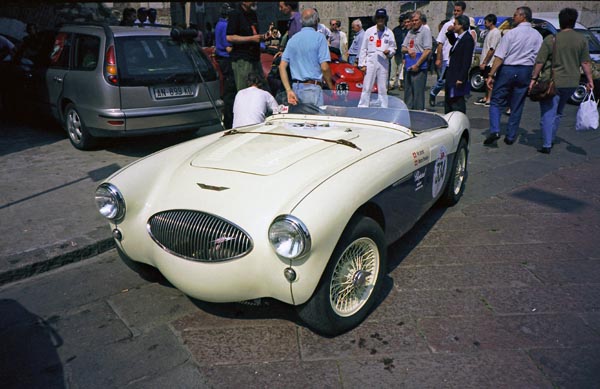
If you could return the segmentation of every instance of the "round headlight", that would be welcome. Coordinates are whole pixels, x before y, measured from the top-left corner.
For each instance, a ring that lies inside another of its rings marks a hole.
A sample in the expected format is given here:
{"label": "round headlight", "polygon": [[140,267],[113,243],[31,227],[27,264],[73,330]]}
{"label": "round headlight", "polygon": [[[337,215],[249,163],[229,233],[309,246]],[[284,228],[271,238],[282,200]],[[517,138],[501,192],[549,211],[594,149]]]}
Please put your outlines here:
{"label": "round headlight", "polygon": [[281,215],[274,220],[269,229],[269,240],[276,253],[284,258],[293,259],[299,258],[310,251],[311,243],[310,235],[305,225],[296,217],[289,215]]}
{"label": "round headlight", "polygon": [[112,221],[121,220],[125,213],[125,203],[123,197],[117,188],[113,185],[105,182],[98,187],[95,193],[95,199],[96,205],[101,215]]}

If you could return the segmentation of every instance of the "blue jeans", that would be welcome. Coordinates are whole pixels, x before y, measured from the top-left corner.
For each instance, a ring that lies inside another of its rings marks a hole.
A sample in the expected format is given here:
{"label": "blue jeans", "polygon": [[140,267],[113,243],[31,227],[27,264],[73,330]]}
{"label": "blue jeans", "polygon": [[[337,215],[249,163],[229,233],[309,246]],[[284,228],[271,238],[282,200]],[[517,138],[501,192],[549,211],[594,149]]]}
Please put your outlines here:
{"label": "blue jeans", "polygon": [[522,114],[533,67],[534,66],[515,65],[502,65],[498,71],[492,92],[489,111],[490,133],[500,133],[500,128],[501,110],[509,105],[511,110],[511,114],[508,121],[506,138],[513,141],[516,137]]}
{"label": "blue jeans", "polygon": [[305,84],[297,82],[293,82],[292,88],[297,97],[301,103],[306,104],[312,104],[318,106],[323,106],[323,93],[321,87],[318,85],[309,84]]}
{"label": "blue jeans", "polygon": [[543,147],[551,147],[554,142],[563,112],[565,106],[570,96],[572,95],[576,88],[557,88],[556,90],[557,94],[551,98],[540,102],[540,107],[541,115],[540,124],[543,143]]}
{"label": "blue jeans", "polygon": [[356,60],[357,60],[358,56],[359,55],[349,54],[348,59],[348,63],[352,64],[353,65],[354,65]]}
{"label": "blue jeans", "polygon": [[437,96],[438,93],[443,89],[444,89],[445,83],[444,75],[445,71],[448,66],[448,62],[447,60],[443,60],[442,62],[442,66],[440,70],[439,77],[435,85],[431,88],[430,93],[430,95]]}

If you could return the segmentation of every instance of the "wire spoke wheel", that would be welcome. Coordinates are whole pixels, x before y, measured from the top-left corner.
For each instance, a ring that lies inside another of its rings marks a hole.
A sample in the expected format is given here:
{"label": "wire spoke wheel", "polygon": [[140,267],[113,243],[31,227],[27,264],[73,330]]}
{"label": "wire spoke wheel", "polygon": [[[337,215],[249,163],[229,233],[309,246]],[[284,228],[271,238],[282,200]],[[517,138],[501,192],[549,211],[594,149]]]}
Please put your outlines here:
{"label": "wire spoke wheel", "polygon": [[387,266],[387,254],[384,232],[381,227],[374,219],[361,215],[357,215],[350,220],[332,254],[319,284],[310,300],[298,307],[298,312],[301,319],[315,332],[327,335],[338,335],[358,326],[365,318],[373,307],[382,289],[383,280]]}
{"label": "wire spoke wheel", "polygon": [[332,275],[330,286],[330,299],[331,307],[337,315],[344,317],[351,316],[361,309],[368,300],[374,289],[379,272],[380,256],[379,250],[376,243],[370,238],[364,237],[356,240],[347,247],[339,258]]}
{"label": "wire spoke wheel", "polygon": [[439,200],[440,205],[447,206],[453,206],[459,201],[463,194],[468,175],[467,167],[468,155],[469,152],[468,147],[468,142],[466,138],[462,138],[458,145],[448,180],[443,193]]}
{"label": "wire spoke wheel", "polygon": [[457,157],[456,166],[454,172],[454,182],[453,191],[456,196],[460,193],[465,177],[467,160],[466,148],[460,148]]}

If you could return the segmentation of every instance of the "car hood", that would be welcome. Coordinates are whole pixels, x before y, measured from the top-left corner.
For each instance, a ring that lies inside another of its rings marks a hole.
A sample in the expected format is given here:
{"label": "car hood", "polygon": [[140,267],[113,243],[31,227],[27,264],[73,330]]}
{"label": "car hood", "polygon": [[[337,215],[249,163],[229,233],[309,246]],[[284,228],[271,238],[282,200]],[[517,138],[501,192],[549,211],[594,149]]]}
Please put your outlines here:
{"label": "car hood", "polygon": [[200,151],[192,159],[190,164],[194,167],[232,171],[264,176],[276,174],[293,165],[301,162],[311,169],[318,169],[319,166],[311,164],[311,160],[321,160],[317,156],[326,150],[334,148],[349,149],[344,152],[328,152],[327,159],[330,168],[350,163],[388,145],[409,138],[405,132],[391,130],[383,131],[370,128],[333,124],[329,122],[317,122],[274,120],[258,126],[248,127],[226,132],[224,136]]}
{"label": "car hood", "polygon": [[[357,121],[353,119],[345,121],[335,120],[316,124],[288,118],[295,115],[277,115],[285,119],[274,120],[270,118],[265,124],[237,129],[242,132],[224,136],[227,132],[203,137],[163,150],[156,154],[135,162],[108,179],[112,183],[118,187],[125,199],[129,217],[123,224],[145,221],[152,214],[167,209],[201,209],[232,221],[245,228],[255,224],[269,225],[274,215],[288,212],[317,186],[358,161],[373,155],[385,148],[413,137],[411,133],[400,126],[367,120]],[[332,143],[329,139],[342,139],[355,145]],[[389,166],[380,166],[382,172]],[[407,157],[399,154],[398,159]]]}

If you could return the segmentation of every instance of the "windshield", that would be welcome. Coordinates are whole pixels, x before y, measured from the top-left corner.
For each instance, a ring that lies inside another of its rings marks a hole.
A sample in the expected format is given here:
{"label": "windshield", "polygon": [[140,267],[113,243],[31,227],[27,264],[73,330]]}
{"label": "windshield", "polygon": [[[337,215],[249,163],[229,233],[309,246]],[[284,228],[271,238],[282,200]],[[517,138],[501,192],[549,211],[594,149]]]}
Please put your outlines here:
{"label": "windshield", "polygon": [[576,32],[577,31],[583,35],[587,39],[589,47],[589,50],[590,54],[600,54],[600,42],[599,42],[591,31],[582,29],[576,29]]}
{"label": "windshield", "polygon": [[121,85],[147,85],[167,83],[187,83],[200,81],[195,71],[194,66],[186,48],[189,48],[202,75],[206,81],[213,81],[217,79],[216,72],[206,56],[194,45],[185,46],[175,42],[168,36],[157,35],[153,36],[144,35],[138,36],[116,37],[117,62],[120,74]]}
{"label": "windshield", "polygon": [[323,97],[324,105],[318,106],[311,104],[305,104],[299,103],[297,106],[289,105],[289,113],[294,113],[312,115],[321,115],[350,118],[375,120],[388,123],[392,123],[411,128],[411,122],[409,112],[405,103],[400,99],[394,96],[387,95],[387,107],[383,107],[384,103],[379,99],[378,94],[370,94],[369,107],[358,107],[358,103],[360,99],[360,92],[333,93],[331,90],[323,90]]}

